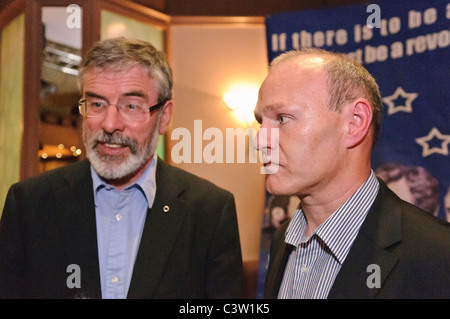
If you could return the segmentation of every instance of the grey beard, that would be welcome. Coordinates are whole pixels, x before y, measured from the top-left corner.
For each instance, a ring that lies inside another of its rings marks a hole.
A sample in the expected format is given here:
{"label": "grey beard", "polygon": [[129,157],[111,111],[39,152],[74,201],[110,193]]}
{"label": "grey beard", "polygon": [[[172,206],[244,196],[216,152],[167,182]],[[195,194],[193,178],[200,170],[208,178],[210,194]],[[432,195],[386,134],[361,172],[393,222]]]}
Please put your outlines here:
{"label": "grey beard", "polygon": [[[97,173],[101,177],[108,180],[116,180],[124,178],[131,175],[136,172],[147,163],[151,156],[155,153],[158,142],[158,138],[159,120],[155,129],[141,147],[138,142],[131,138],[124,136],[120,133],[108,133],[103,130],[88,137],[87,129],[83,127],[83,139],[86,150],[86,155]],[[101,154],[97,151],[98,142],[125,145],[129,147],[130,153],[127,157],[121,156],[116,156]]]}

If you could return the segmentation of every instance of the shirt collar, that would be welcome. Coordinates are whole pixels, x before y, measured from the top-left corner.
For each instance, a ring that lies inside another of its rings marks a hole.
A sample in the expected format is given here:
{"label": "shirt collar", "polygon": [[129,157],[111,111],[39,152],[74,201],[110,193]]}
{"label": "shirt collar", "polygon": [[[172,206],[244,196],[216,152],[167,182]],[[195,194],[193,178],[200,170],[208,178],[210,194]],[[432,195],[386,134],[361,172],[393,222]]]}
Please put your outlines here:
{"label": "shirt collar", "polygon": [[[153,204],[155,198],[156,190],[156,180],[155,176],[157,163],[157,157],[156,153],[155,153],[150,164],[144,171],[138,179],[132,184],[124,188],[124,191],[134,187],[138,187],[144,194],[147,200],[149,208],[151,208]],[[115,187],[106,183],[97,173],[91,163],[90,169],[93,182],[94,200],[96,206],[97,204],[97,195],[98,191],[102,188],[115,188]]]}
{"label": "shirt collar", "polygon": [[307,222],[306,217],[301,209],[296,210],[286,232],[285,243],[296,246],[302,243],[307,242],[315,236],[319,237],[328,247],[339,263],[343,263],[370,208],[374,201],[379,189],[379,183],[373,171],[372,170],[370,176],[357,191],[322,224],[306,239],[304,236],[306,230]]}

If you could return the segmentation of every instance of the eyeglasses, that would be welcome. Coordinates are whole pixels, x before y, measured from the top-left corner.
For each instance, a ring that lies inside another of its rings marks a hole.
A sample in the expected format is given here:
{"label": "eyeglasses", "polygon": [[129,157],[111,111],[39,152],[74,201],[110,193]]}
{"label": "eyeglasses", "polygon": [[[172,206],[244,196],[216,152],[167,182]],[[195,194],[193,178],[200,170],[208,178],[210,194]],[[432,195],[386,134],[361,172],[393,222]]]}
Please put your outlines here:
{"label": "eyeglasses", "polygon": [[166,100],[159,103],[149,107],[138,98],[132,97],[119,100],[117,104],[112,104],[102,99],[93,97],[82,98],[78,103],[79,109],[80,114],[84,116],[91,117],[100,117],[105,116],[107,108],[111,105],[115,105],[117,109],[121,115],[125,120],[132,121],[136,122],[145,120],[147,114],[149,114],[153,111],[164,105],[168,101]]}

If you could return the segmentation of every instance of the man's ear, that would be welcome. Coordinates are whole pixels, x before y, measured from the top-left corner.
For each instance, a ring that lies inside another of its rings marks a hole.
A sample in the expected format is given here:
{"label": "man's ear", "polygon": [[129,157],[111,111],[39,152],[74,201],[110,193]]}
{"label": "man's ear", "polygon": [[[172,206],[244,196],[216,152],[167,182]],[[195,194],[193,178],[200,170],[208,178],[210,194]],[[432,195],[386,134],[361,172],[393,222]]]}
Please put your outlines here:
{"label": "man's ear", "polygon": [[173,102],[174,101],[170,100],[166,102],[166,103],[163,107],[162,113],[161,116],[159,130],[159,134],[162,135],[166,132],[169,126],[171,119],[173,106]]}
{"label": "man's ear", "polygon": [[348,119],[348,126],[346,144],[347,148],[351,148],[363,142],[368,134],[371,124],[373,114],[372,109],[370,102],[363,98],[359,98],[348,105],[346,109],[346,115]]}

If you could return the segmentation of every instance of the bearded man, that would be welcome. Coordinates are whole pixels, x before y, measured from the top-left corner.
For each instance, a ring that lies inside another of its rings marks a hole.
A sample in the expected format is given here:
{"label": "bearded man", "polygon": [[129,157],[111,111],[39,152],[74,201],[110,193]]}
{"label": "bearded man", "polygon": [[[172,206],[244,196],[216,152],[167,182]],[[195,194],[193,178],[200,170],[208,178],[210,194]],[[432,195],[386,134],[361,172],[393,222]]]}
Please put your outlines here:
{"label": "bearded man", "polygon": [[242,296],[242,261],[234,198],[232,194],[207,181],[167,164],[155,155],[159,136],[167,131],[172,113],[172,71],[163,53],[156,50],[150,43],[121,37],[97,42],[86,55],[79,68],[79,85],[82,97],[79,102],[79,109],[83,119],[83,136],[87,157],[84,161],[44,173],[39,176],[14,184],[8,192],[0,225],[0,298],[100,298],[111,299],[134,298],[238,298]]}

